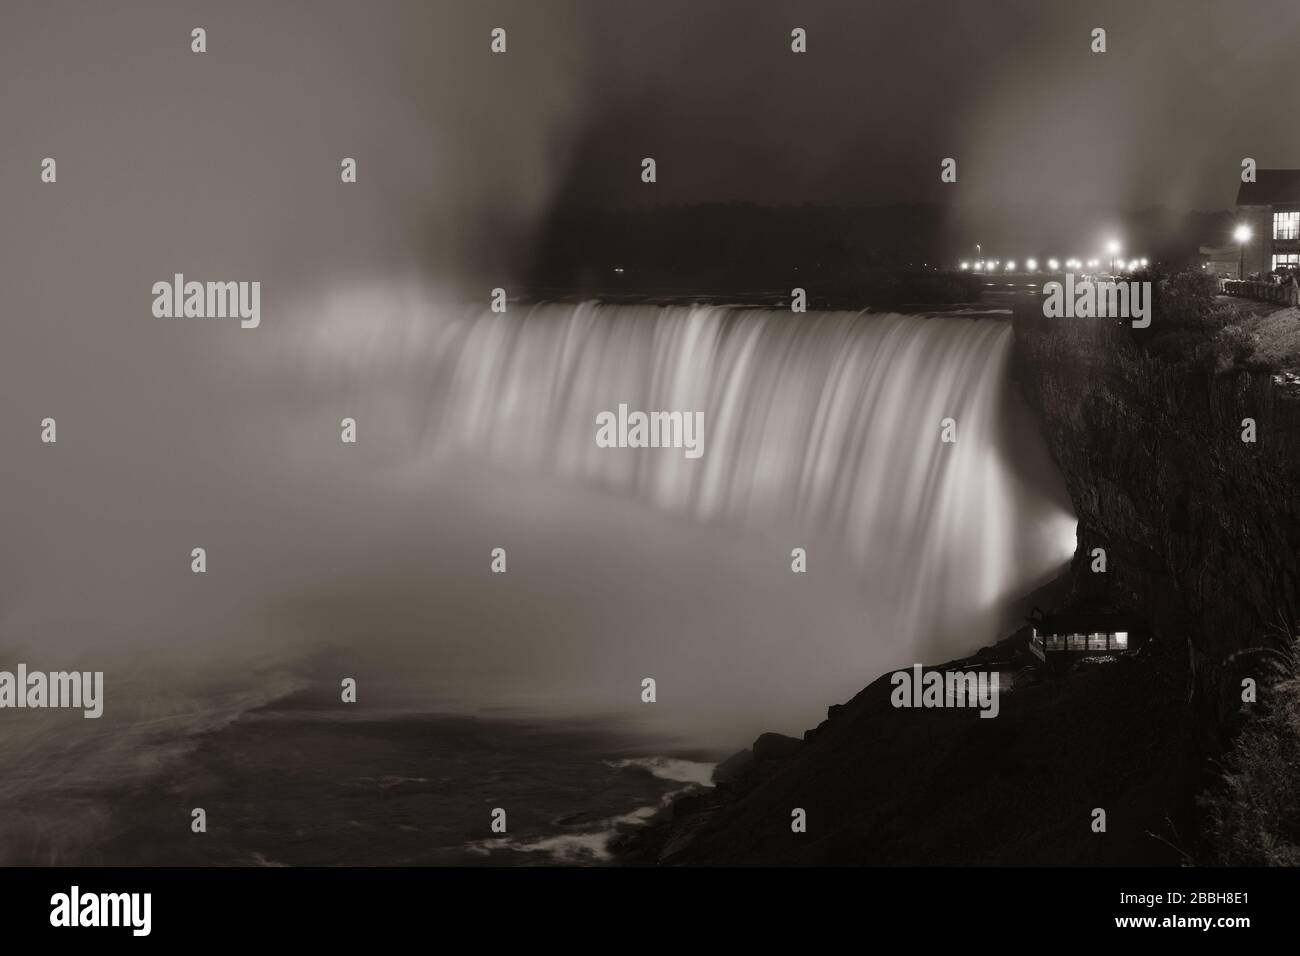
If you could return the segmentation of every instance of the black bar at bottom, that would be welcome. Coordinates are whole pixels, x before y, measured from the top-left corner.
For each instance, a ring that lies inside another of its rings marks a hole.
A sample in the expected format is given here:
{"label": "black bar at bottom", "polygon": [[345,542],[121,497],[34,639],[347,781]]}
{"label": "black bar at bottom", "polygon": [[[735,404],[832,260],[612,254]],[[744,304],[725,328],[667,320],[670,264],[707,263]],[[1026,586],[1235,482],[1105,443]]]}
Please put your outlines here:
{"label": "black bar at bottom", "polygon": [[[410,869],[167,869],[65,868],[0,870],[0,913],[5,941],[37,937],[81,943],[157,941],[204,944],[277,940],[302,944],[401,939],[488,944],[508,938],[537,943],[562,935],[596,933],[686,942],[680,934],[690,926],[692,941],[766,939],[769,933],[846,931],[865,941],[900,931],[922,933],[926,938],[993,942],[1040,930],[1068,939],[1122,936],[1180,938],[1194,934],[1228,943],[1252,932],[1281,933],[1296,927],[1295,894],[1300,878],[1292,869],[826,869],[504,868]],[[148,935],[143,935],[144,897],[119,894],[148,894]],[[113,922],[118,926],[84,926],[83,922]],[[75,885],[78,915],[71,916]]]}

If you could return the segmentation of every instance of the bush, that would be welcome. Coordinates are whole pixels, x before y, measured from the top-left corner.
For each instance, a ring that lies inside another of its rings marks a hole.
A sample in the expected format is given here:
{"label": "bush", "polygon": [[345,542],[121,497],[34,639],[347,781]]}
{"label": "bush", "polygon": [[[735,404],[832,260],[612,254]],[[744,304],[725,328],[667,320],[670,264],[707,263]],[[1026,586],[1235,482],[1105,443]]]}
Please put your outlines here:
{"label": "bush", "polygon": [[1177,328],[1190,329],[1207,329],[1221,327],[1232,314],[1231,308],[1215,302],[1218,290],[1217,280],[1200,272],[1182,272],[1170,276],[1154,285],[1155,293],[1155,315],[1162,328],[1169,331]]}
{"label": "bush", "polygon": [[1181,272],[1164,278],[1152,273],[1137,274],[1133,278],[1142,281],[1151,281],[1154,293],[1153,318],[1151,329],[1134,332],[1133,337],[1149,354],[1175,367],[1216,375],[1258,365],[1258,342],[1253,334],[1235,324],[1238,314],[1232,306],[1217,300],[1218,280],[1199,272]]}
{"label": "bush", "polygon": [[1222,352],[1226,353],[1228,368],[1242,368],[1251,364],[1257,351],[1257,336],[1236,324],[1226,326],[1220,330],[1216,338]]}
{"label": "bush", "polygon": [[1214,375],[1222,375],[1239,369],[1255,367],[1258,363],[1258,336],[1235,324],[1231,324],[1223,327],[1208,340],[1202,340],[1194,352],[1193,364]]}

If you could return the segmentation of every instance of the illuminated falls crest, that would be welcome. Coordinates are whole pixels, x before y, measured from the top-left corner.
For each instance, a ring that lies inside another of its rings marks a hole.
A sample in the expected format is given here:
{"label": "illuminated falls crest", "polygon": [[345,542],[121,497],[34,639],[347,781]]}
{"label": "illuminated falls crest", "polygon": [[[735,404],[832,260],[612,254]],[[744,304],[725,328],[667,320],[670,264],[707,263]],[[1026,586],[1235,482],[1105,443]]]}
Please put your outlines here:
{"label": "illuminated falls crest", "polygon": [[[1013,332],[1009,323],[984,319],[831,313],[804,314],[724,307],[584,306],[541,305],[474,316],[440,338],[435,371],[439,394],[425,428],[436,456],[482,451],[496,461],[623,490],[668,512],[731,525],[802,531],[789,545],[809,547],[811,561],[846,561],[898,615],[899,627],[951,629],[1060,566],[1073,550],[1073,520],[1009,470],[1009,456],[1042,447],[1032,429],[1008,424],[1007,375]],[[602,449],[595,440],[597,416],[624,403],[632,410],[703,412],[703,455],[690,461],[678,449]],[[941,442],[942,422],[954,419],[956,442]]]}

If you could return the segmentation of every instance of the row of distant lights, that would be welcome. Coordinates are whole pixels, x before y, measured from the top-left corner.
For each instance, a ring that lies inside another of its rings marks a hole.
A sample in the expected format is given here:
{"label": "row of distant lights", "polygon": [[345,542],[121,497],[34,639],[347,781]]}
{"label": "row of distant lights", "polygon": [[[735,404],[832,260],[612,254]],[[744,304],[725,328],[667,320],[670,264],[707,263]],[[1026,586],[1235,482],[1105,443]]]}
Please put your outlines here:
{"label": "row of distant lights", "polygon": [[[1017,268],[1017,262],[1012,259],[1003,264],[999,259],[992,260],[980,260],[973,263],[964,260],[960,264],[961,270],[972,270],[978,272],[993,272],[1000,268],[1013,273]],[[1078,269],[1086,267],[1092,269],[1100,268],[1101,260],[1095,258],[1084,261],[1077,258],[1066,259],[1064,265],[1066,269]],[[1149,261],[1146,257],[1127,261],[1117,260],[1117,266],[1123,271],[1134,271],[1149,266]],[[1039,264],[1036,259],[1030,258],[1023,263],[1028,272],[1038,272]],[[1053,272],[1058,271],[1062,264],[1059,260],[1052,258],[1047,260],[1047,269]]]}

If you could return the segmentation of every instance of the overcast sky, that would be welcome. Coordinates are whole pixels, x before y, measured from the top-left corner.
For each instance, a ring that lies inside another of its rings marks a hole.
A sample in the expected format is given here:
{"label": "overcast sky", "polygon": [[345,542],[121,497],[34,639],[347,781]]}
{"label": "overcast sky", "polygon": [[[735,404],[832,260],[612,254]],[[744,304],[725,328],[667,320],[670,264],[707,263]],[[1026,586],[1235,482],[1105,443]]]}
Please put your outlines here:
{"label": "overcast sky", "polygon": [[[780,0],[530,0],[526,2],[182,3],[6,3],[0,39],[0,110],[7,206],[39,233],[51,198],[36,188],[35,165],[46,155],[60,159],[61,191],[78,210],[71,240],[98,246],[128,218],[142,224],[141,247],[239,249],[303,275],[365,262],[410,264],[453,277],[516,254],[551,204],[746,200],[764,203],[882,204],[920,199],[996,209],[1047,201],[1118,210],[1160,203],[1182,210],[1231,207],[1243,155],[1266,167],[1300,166],[1300,127],[1286,101],[1293,92],[1300,6],[1290,0],[1099,2]],[[335,187],[342,155],[359,159],[360,189],[342,196]],[[641,157],[656,157],[660,179],[651,191],[638,178]],[[189,53],[189,30],[199,24],[209,31],[209,53]],[[950,155],[959,162],[956,186],[939,184],[939,161]],[[507,28],[508,53],[489,52],[489,30]],[[807,29],[809,53],[790,52],[790,30]],[[1107,53],[1091,53],[1091,29],[1107,29]],[[7,245],[31,233],[5,232]]]}
{"label": "overcast sky", "polygon": [[[1040,198],[1124,204],[1166,203],[1181,208],[1221,208],[1232,203],[1241,156],[1255,156],[1263,167],[1300,164],[1300,126],[1287,120],[1281,102],[1295,75],[1295,37],[1300,34],[1300,7],[1293,3],[1157,2],[1140,3],[922,2],[903,3],[613,3],[590,40],[599,46],[589,65],[589,150],[576,179],[614,192],[620,179],[618,159],[629,151],[661,156],[661,192],[677,198],[733,198],[769,202],[886,203],[901,199],[939,199],[991,203]],[[958,189],[939,185],[938,160],[949,155],[959,160]],[[788,50],[792,26],[807,28],[810,52],[798,57]],[[1107,29],[1107,53],[1090,52],[1092,28]],[[629,199],[637,196],[635,181],[621,190]]]}

